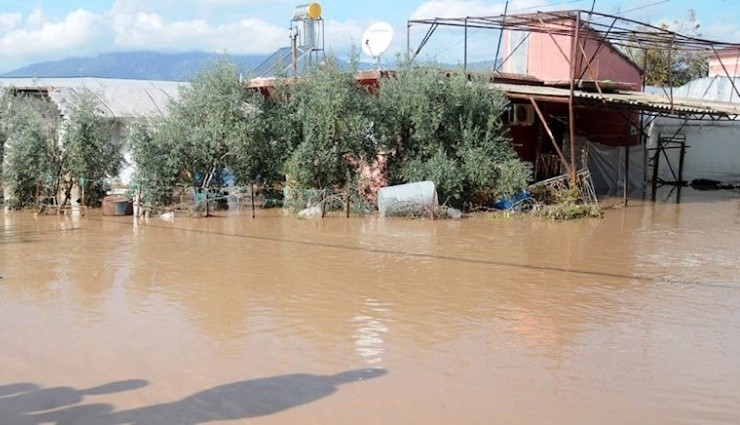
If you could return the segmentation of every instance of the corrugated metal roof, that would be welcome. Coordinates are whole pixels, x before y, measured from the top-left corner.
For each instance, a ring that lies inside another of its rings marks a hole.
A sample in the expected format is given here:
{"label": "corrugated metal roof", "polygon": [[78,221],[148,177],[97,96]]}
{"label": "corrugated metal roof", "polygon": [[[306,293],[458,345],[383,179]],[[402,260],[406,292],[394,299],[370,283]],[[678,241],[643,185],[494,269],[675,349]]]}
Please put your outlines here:
{"label": "corrugated metal roof", "polygon": [[[586,104],[591,105],[605,104],[614,107],[620,107],[633,110],[655,112],[670,115],[699,117],[703,116],[734,117],[740,115],[740,105],[727,102],[700,100],[673,96],[673,103],[668,96],[658,93],[632,92],[626,91],[611,93],[600,93],[578,90],[574,90],[574,101],[580,105]],[[570,93],[568,89],[545,86],[517,85],[511,84],[492,83],[491,86],[511,95],[515,95],[559,99],[564,100],[568,98]]]}
{"label": "corrugated metal roof", "polygon": [[110,116],[118,118],[151,117],[161,116],[166,112],[170,101],[179,99],[179,88],[188,83],[164,81],[133,80],[96,78],[83,77],[85,78],[0,78],[0,87],[12,87],[22,89],[42,89],[47,91],[51,99],[59,106],[61,113],[65,114],[68,107],[74,100],[81,89],[86,88],[100,95],[105,110],[109,112]]}

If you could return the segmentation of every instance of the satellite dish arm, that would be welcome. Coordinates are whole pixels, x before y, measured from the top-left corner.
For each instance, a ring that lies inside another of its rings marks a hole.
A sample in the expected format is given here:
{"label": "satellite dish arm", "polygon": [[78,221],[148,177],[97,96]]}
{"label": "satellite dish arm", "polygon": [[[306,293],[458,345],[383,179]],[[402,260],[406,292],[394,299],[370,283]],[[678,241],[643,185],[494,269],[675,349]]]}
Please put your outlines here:
{"label": "satellite dish arm", "polygon": [[372,50],[372,48],[370,44],[370,40],[369,39],[365,39],[365,46],[366,44],[368,51],[372,54],[370,55],[374,58],[378,57],[375,54]]}

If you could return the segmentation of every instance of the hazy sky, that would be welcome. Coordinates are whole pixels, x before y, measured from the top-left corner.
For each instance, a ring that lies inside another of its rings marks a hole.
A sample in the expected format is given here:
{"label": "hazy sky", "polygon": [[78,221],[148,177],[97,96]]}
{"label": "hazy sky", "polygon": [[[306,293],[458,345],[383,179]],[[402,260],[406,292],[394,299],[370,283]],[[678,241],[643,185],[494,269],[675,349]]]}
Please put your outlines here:
{"label": "hazy sky", "polygon": [[[305,1],[298,0],[37,0],[0,0],[0,73],[34,62],[52,60],[73,56],[90,56],[100,53],[116,51],[152,50],[172,52],[193,51],[225,52],[233,54],[270,53],[289,43],[287,30],[293,7]],[[325,21],[327,49],[342,56],[352,44],[358,45],[364,29],[377,20],[389,21],[398,33],[390,53],[406,48],[406,22],[409,18],[452,17],[503,13],[504,0],[374,0],[368,1],[346,0],[325,0],[321,2]],[[740,0],[596,0],[596,10],[608,13],[624,12],[626,17],[653,23],[681,18],[693,7],[698,13],[704,36],[730,42],[740,42]],[[590,9],[593,0],[511,0],[509,8],[513,11],[527,11],[565,9]],[[440,34],[425,50],[426,55],[450,62],[460,61],[462,33]],[[483,52],[490,50],[490,44],[495,44],[495,33],[472,34],[477,59],[488,59]],[[412,33],[412,40],[421,39],[422,32]]]}

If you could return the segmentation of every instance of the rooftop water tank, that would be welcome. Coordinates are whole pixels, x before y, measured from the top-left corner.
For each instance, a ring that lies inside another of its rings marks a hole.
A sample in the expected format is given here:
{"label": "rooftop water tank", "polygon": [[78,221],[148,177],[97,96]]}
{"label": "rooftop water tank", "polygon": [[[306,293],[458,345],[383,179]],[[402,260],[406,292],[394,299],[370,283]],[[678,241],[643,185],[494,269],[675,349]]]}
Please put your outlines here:
{"label": "rooftop water tank", "polygon": [[321,7],[319,3],[310,3],[306,4],[300,5],[294,8],[292,21],[301,21],[309,19],[314,20],[318,20],[321,16]]}

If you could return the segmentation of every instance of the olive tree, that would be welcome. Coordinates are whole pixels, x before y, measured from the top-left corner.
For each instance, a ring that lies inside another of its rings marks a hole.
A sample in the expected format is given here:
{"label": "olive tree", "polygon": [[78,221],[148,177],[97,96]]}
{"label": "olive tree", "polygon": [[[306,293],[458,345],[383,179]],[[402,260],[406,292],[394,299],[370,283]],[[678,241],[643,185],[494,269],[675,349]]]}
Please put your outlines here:
{"label": "olive tree", "polygon": [[170,103],[167,116],[157,120],[137,123],[129,132],[127,138],[137,170],[135,180],[146,196],[159,196],[171,191],[178,184],[205,188],[219,184],[226,170],[240,183],[249,183],[258,177],[267,176],[274,177],[278,147],[273,143],[265,143],[266,131],[260,118],[263,100],[257,95],[248,92],[239,80],[238,67],[230,60],[219,60],[193,77],[190,85],[181,87],[179,99]]}
{"label": "olive tree", "polygon": [[84,194],[85,189],[89,187],[95,188],[98,196],[94,197],[88,197],[88,205],[94,205],[105,188],[105,179],[115,176],[119,173],[124,162],[122,146],[122,142],[114,137],[114,122],[105,111],[100,96],[88,88],[77,89],[67,112],[63,127],[62,151],[64,167],[67,175],[67,186],[62,206],[68,201],[70,190],[75,183],[79,184]]}
{"label": "olive tree", "polygon": [[12,92],[7,93],[0,104],[0,131],[3,142],[3,164],[2,183],[8,190],[9,197],[5,200],[5,204],[16,209],[37,204],[47,197],[53,196],[58,188],[63,169],[58,140],[59,112],[53,104],[45,99],[16,94]]}
{"label": "olive tree", "polygon": [[508,103],[503,93],[490,88],[485,78],[469,78],[464,72],[452,72],[447,75],[435,66],[413,67],[406,65],[399,70],[396,76],[382,81],[378,93],[377,136],[388,156],[388,178],[391,183],[403,183],[429,179],[436,183],[442,199],[448,199],[454,204],[469,206],[473,203],[486,203],[498,197],[510,196],[526,187],[531,174],[530,167],[518,159],[502,119]]}
{"label": "olive tree", "polygon": [[294,147],[286,164],[285,171],[291,184],[298,188],[312,188],[319,189],[342,188],[353,182],[357,174],[359,160],[367,158],[375,152],[371,129],[373,122],[371,111],[371,99],[363,88],[356,80],[353,73],[348,73],[339,68],[331,58],[324,64],[313,68],[300,80],[291,87],[289,102],[294,113],[284,118],[294,121],[297,131],[292,135],[296,138],[290,144]]}

